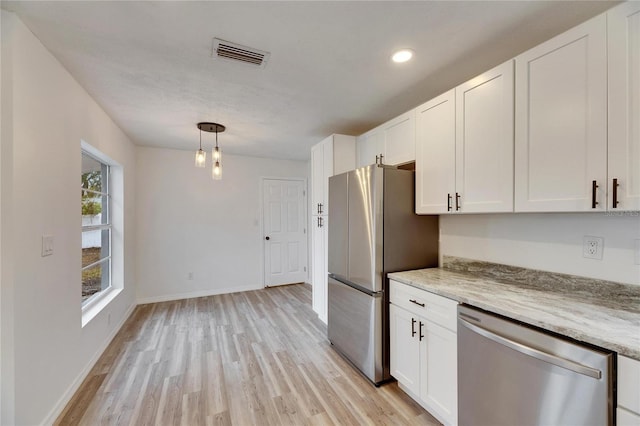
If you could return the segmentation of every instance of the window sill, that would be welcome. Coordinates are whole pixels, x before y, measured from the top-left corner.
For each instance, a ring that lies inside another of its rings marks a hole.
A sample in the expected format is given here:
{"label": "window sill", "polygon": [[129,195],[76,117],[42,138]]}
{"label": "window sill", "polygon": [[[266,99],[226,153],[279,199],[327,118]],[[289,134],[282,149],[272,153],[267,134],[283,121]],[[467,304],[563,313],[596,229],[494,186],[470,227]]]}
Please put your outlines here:
{"label": "window sill", "polygon": [[120,288],[114,288],[112,287],[82,307],[82,326],[83,328],[107,306],[111,301],[115,299],[118,294],[124,289]]}

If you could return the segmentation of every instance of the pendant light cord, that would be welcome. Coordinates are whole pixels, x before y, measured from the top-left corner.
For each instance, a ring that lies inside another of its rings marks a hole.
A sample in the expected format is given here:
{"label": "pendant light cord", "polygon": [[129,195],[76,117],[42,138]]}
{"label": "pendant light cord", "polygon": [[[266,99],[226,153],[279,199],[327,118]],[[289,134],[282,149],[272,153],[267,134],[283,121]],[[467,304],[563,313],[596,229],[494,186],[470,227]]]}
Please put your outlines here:
{"label": "pendant light cord", "polygon": [[200,152],[202,149],[201,139],[202,129],[200,129],[200,130]]}

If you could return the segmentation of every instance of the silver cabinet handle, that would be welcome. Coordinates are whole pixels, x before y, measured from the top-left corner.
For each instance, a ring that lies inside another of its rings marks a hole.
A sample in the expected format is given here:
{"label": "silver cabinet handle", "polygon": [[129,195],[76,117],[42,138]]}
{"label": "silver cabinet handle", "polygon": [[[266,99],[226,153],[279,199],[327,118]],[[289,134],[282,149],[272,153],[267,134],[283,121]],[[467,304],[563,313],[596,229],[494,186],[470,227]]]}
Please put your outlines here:
{"label": "silver cabinet handle", "polygon": [[458,317],[461,325],[497,343],[516,351],[544,362],[588,376],[599,379],[603,376],[600,370],[588,367],[578,363],[547,353],[524,345],[520,343],[494,333],[479,326],[470,323],[462,318]]}

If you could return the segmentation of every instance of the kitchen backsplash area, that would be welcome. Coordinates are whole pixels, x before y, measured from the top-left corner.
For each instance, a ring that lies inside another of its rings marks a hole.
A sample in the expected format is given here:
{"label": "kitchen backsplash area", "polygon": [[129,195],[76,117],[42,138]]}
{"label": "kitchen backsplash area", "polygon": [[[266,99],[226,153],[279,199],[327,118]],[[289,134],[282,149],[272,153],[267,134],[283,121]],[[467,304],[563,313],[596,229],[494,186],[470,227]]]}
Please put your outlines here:
{"label": "kitchen backsplash area", "polygon": [[[442,265],[442,256],[452,256],[568,274],[629,284],[640,285],[640,211],[619,213],[527,213],[511,214],[440,215],[440,265]],[[602,237],[602,259],[585,258],[585,237]]]}

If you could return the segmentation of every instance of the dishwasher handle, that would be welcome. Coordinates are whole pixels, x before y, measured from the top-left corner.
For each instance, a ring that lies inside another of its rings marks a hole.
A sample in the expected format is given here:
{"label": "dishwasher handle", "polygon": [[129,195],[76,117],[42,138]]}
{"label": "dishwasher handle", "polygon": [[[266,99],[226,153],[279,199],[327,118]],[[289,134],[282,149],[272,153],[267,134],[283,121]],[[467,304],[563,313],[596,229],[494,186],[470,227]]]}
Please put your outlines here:
{"label": "dishwasher handle", "polygon": [[512,340],[469,322],[459,317],[458,318],[461,324],[468,329],[481,335],[499,344],[526,355],[556,366],[573,371],[577,373],[597,379],[601,379],[602,375],[601,371],[552,354],[547,353]]}

